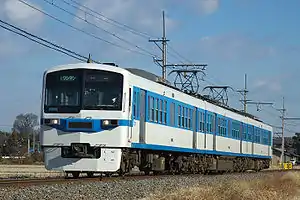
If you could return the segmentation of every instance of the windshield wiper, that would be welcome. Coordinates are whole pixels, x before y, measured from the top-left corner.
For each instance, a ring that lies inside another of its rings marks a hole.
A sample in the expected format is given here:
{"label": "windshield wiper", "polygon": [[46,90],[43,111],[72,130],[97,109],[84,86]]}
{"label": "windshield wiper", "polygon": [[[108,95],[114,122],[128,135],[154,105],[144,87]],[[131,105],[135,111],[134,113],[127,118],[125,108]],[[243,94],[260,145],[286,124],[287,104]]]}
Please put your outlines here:
{"label": "windshield wiper", "polygon": [[118,106],[116,105],[85,105],[84,108],[87,109],[102,109],[100,110],[105,109],[110,109],[115,108]]}

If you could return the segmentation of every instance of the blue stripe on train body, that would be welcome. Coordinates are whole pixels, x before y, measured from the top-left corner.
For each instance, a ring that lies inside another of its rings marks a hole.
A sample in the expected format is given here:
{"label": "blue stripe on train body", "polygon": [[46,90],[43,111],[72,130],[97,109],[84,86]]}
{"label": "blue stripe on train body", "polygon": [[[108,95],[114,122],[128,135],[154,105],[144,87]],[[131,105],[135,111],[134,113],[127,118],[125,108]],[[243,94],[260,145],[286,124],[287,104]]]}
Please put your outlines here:
{"label": "blue stripe on train body", "polygon": [[[132,120],[122,119],[104,119],[107,120],[118,120],[118,124],[115,126],[111,126],[103,127],[101,126],[103,119],[90,119],[72,118],[61,118],[63,119],[59,119],[59,124],[47,125],[58,130],[66,132],[79,132],[92,133],[101,132],[107,130],[111,130],[117,127],[122,126],[131,126],[133,125]],[[90,128],[73,128],[69,127],[69,123],[71,122],[75,122],[92,123],[92,127]]]}
{"label": "blue stripe on train body", "polygon": [[[272,132],[268,130],[263,129],[250,124],[244,123],[232,118],[226,117],[204,109],[197,107],[197,111],[196,116],[199,116],[200,112],[204,114],[204,132],[200,130],[200,124],[199,117],[197,117],[196,130],[198,133],[215,134],[218,136],[220,136],[236,140],[271,146],[272,142],[271,136]],[[178,122],[178,106],[190,109],[190,114],[188,117],[185,112],[183,117],[191,119],[193,122],[192,115],[192,111],[195,107],[172,98],[168,97],[146,90],[145,89],[146,93],[146,123],[152,123],[165,126],[187,130],[193,131],[193,126],[187,127],[182,127],[180,122]],[[141,89],[137,87],[133,86],[133,95],[132,108],[133,110],[132,119],[136,120],[140,120],[139,111],[139,93]],[[163,104],[162,108],[158,108],[159,112],[158,121],[155,120],[156,116],[153,116],[154,121],[150,119],[152,106],[152,101],[154,101],[154,115],[157,107],[156,101],[158,100],[160,105],[161,100]],[[174,126],[171,121],[170,116],[170,104],[175,104],[174,117]],[[217,124],[220,119],[225,119],[225,126],[222,126],[222,131],[219,132]],[[232,126],[233,124],[237,124],[239,128],[236,130],[240,132],[233,135]],[[167,119],[160,119],[160,109],[163,113],[166,112]],[[166,109],[164,104],[165,100],[167,103]],[[212,124],[213,120],[215,125],[213,128]],[[230,131],[229,128],[229,123],[230,125]],[[246,130],[244,133],[244,128]]]}
{"label": "blue stripe on train body", "polygon": [[132,143],[131,146],[132,148],[143,149],[147,149],[163,151],[172,151],[189,153],[193,153],[213,155],[226,156],[232,156],[247,157],[258,158],[269,159],[273,158],[271,156],[267,156],[252,154],[246,154],[229,152],[212,150],[193,149],[189,148],[178,147],[161,145],[149,144],[136,143]]}

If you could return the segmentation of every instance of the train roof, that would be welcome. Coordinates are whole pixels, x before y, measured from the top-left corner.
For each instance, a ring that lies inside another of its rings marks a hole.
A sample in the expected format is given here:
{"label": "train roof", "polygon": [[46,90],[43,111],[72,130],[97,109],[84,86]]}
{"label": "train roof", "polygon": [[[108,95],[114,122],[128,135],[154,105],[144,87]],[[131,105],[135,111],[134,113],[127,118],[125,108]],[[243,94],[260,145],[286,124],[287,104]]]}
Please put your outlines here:
{"label": "train roof", "polygon": [[[228,110],[233,112],[250,118],[259,122],[264,122],[260,120],[255,116],[225,105],[215,100],[213,100],[200,94],[192,94],[186,91],[183,91],[171,85],[172,84],[168,81],[162,80],[162,78],[150,72],[141,69],[135,68],[122,68],[117,65],[113,63],[106,63],[100,64],[92,63],[88,63],[89,68],[94,69],[96,69],[101,65],[107,69],[109,70],[116,71],[122,71],[124,70],[129,72],[135,75],[146,79],[163,85],[165,86],[184,93],[193,97],[197,98]],[[75,68],[87,68],[87,63],[76,63],[78,64],[74,64],[62,65],[54,67],[45,71],[48,72],[70,69]]]}
{"label": "train roof", "polygon": [[209,98],[199,94],[193,94],[186,92],[180,90],[180,89],[173,86],[171,84],[169,81],[164,81],[158,76],[152,73],[141,69],[133,68],[125,68],[126,70],[135,75],[142,77],[151,81],[156,82],[165,86],[184,93],[191,96],[205,101],[210,103],[228,110],[233,112],[250,118],[259,122],[264,122],[262,121],[253,115],[243,112],[231,107],[225,105],[215,100],[213,100]]}

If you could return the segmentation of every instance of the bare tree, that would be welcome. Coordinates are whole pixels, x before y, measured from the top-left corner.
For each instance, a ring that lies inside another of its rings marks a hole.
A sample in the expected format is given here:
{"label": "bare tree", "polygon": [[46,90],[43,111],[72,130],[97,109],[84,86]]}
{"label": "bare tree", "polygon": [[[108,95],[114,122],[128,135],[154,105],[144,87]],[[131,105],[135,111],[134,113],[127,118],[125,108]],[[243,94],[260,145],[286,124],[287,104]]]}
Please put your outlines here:
{"label": "bare tree", "polygon": [[17,132],[18,132],[21,137],[21,141],[22,145],[26,145],[27,142],[35,131],[34,130],[34,126],[35,128],[38,124],[38,116],[32,113],[28,113],[26,114],[19,114],[16,118],[13,125],[13,130]]}

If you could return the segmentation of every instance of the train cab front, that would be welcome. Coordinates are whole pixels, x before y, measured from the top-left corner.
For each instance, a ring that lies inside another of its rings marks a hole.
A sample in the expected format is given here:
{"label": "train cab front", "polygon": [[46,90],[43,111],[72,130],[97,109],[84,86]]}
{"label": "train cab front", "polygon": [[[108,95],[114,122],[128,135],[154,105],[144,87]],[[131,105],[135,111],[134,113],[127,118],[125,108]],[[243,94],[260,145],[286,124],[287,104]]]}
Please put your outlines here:
{"label": "train cab front", "polygon": [[41,141],[44,149],[45,159],[45,165],[47,169],[70,171],[116,171],[119,167],[121,155],[121,150],[115,147],[124,146],[129,124],[122,102],[124,97],[124,78],[123,74],[115,72],[97,69],[89,69],[79,68],[77,69],[68,69],[50,72],[45,74],[44,79],[43,102],[43,109],[41,121],[42,129]]}

